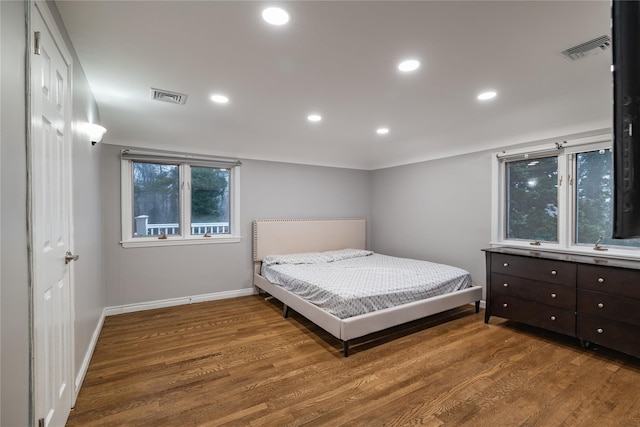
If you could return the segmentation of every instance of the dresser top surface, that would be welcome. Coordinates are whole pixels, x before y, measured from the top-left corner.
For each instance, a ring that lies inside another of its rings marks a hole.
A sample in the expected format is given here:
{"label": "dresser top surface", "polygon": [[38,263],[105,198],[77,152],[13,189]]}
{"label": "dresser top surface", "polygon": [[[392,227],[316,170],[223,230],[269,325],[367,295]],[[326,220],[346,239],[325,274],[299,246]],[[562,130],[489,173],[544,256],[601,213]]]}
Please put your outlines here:
{"label": "dresser top surface", "polygon": [[492,247],[483,249],[482,250],[488,253],[492,253],[512,255],[551,260],[577,263],[601,266],[640,270],[640,261],[606,257],[598,257],[586,255],[581,255],[559,252],[536,250],[522,248],[504,247]]}

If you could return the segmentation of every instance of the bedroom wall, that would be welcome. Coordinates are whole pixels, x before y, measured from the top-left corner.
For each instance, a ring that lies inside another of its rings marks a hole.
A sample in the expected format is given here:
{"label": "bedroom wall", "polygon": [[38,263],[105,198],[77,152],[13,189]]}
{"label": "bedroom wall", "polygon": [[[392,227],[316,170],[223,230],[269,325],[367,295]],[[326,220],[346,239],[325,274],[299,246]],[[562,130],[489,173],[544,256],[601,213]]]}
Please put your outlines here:
{"label": "bedroom wall", "polygon": [[121,235],[120,222],[120,146],[103,145],[104,154],[102,164],[102,186],[104,230],[104,249],[106,268],[107,298],[106,305],[110,307],[227,291],[250,290],[252,286],[252,221],[256,219],[285,218],[360,217],[369,219],[370,203],[370,190],[369,171],[299,165],[275,162],[244,160],[241,169],[241,225],[242,239],[240,243],[124,249],[119,243]]}
{"label": "bedroom wall", "polygon": [[490,239],[491,215],[491,153],[482,152],[408,165],[372,171],[372,199],[371,244],[374,251],[391,255],[430,260],[459,266],[470,272],[475,284],[485,286],[484,254],[481,249],[488,246]]}
{"label": "bedroom wall", "polygon": [[0,75],[2,92],[0,110],[2,125],[0,132],[1,190],[1,245],[0,272],[1,276],[0,321],[1,330],[0,343],[2,349],[0,371],[2,375],[0,391],[0,426],[27,426],[29,406],[29,348],[28,281],[26,211],[26,190],[25,61],[26,38],[25,9],[23,2],[13,1],[0,1],[1,17],[0,29],[1,71]]}

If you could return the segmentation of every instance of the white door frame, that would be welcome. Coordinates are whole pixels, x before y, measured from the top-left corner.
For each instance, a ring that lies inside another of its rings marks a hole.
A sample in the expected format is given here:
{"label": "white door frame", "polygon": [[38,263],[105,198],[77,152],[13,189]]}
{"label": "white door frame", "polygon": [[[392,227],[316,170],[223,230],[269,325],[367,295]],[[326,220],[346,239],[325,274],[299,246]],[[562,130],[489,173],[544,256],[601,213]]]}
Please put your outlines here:
{"label": "white door frame", "polygon": [[[71,165],[73,146],[72,108],[73,80],[73,60],[68,47],[46,2],[39,0],[26,0],[25,4],[27,19],[27,84],[27,148],[27,213],[29,280],[29,317],[30,321],[29,340],[29,351],[30,361],[29,380],[30,384],[29,421],[31,426],[37,427],[40,414],[36,413],[37,396],[36,383],[36,341],[34,301],[36,289],[35,285],[36,267],[33,248],[35,224],[34,211],[35,193],[33,148],[34,128],[38,124],[33,122],[32,96],[36,95],[31,92],[33,75],[31,57],[34,53],[35,39],[32,21],[34,13],[39,13],[53,36],[68,65],[67,82],[68,113],[65,117],[65,136],[68,146],[66,164],[69,165],[67,188],[68,195],[67,204],[69,224],[68,229],[69,251],[74,252],[73,231],[72,171]],[[74,299],[74,262],[68,265],[70,300],[69,308],[70,312],[69,349],[67,349],[70,358],[68,370],[70,370],[71,402],[73,407],[78,392],[75,388],[75,360],[74,325],[75,314]]]}

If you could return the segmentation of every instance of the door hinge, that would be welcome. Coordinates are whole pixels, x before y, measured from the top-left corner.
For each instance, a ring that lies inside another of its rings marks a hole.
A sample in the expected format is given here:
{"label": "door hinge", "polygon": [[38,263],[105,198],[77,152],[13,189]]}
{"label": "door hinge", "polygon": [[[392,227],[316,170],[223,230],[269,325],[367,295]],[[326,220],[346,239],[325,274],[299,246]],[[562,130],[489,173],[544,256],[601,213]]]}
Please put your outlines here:
{"label": "door hinge", "polygon": [[38,427],[43,427],[45,426],[45,422],[44,418],[40,418],[38,421]]}
{"label": "door hinge", "polygon": [[38,31],[37,30],[34,34],[34,54],[39,55],[40,55],[40,45],[41,33]]}

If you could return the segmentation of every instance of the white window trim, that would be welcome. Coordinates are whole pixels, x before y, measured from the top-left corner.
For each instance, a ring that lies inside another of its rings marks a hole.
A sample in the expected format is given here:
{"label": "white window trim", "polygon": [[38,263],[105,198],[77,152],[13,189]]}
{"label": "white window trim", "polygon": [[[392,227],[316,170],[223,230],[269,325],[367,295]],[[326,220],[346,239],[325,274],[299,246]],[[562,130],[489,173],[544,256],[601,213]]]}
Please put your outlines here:
{"label": "white window trim", "polygon": [[566,141],[560,144],[560,149],[557,149],[558,161],[558,175],[563,181],[559,187],[558,198],[558,242],[540,242],[540,245],[532,245],[530,240],[505,239],[506,222],[505,213],[506,190],[505,173],[506,163],[505,158],[527,154],[545,153],[553,156],[554,145],[534,146],[524,149],[494,153],[492,162],[491,233],[491,246],[503,246],[525,248],[535,251],[550,251],[592,256],[627,259],[640,259],[640,249],[606,246],[607,251],[598,251],[591,245],[574,243],[574,230],[573,223],[576,210],[573,186],[568,177],[574,175],[576,153],[593,150],[612,148],[612,135],[599,135],[591,137]]}
{"label": "white window trim", "polygon": [[[240,228],[240,170],[239,163],[229,169],[229,176],[231,184],[229,201],[231,213],[229,234],[207,237],[186,233],[182,229],[180,235],[167,235],[165,240],[157,237],[133,237],[133,185],[132,181],[133,173],[133,160],[121,158],[121,220],[122,226],[121,245],[125,248],[156,247],[167,246],[198,245],[230,243],[237,243],[241,241]],[[190,222],[190,212],[187,212],[189,204],[185,202],[184,198],[190,198],[190,192],[180,190],[180,205],[183,228],[187,227]],[[188,163],[193,156],[185,155],[182,161]],[[184,182],[181,169],[180,182]],[[185,167],[191,168],[190,164]]]}

